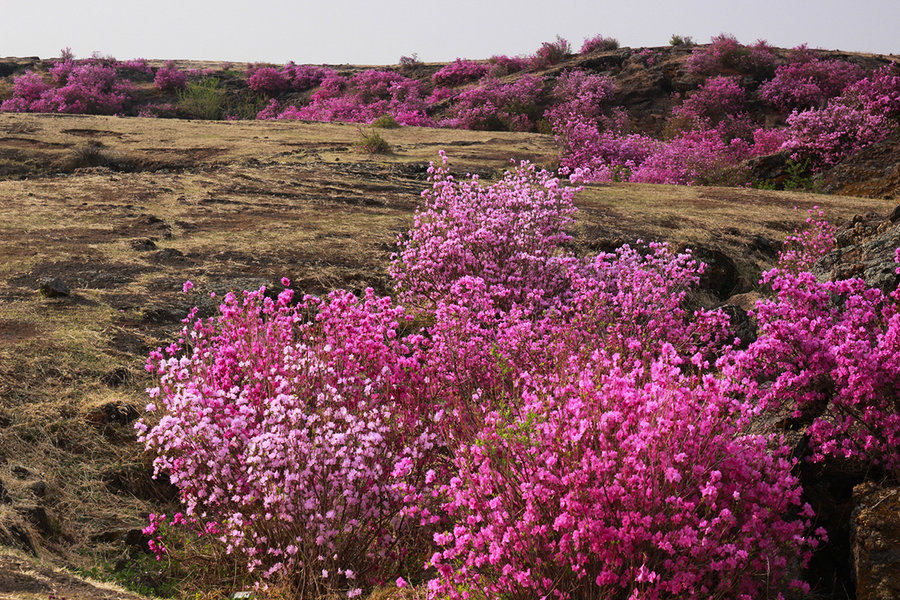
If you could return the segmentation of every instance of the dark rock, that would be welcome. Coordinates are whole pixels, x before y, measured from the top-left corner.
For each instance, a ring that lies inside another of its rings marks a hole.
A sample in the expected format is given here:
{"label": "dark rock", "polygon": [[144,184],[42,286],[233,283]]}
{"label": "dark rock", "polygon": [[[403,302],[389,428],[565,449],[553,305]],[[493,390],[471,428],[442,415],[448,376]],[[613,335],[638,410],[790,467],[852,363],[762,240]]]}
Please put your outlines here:
{"label": "dark rock", "polygon": [[764,236],[758,235],[751,240],[749,245],[749,249],[760,253],[767,257],[773,258],[777,256],[778,248],[774,243]]}
{"label": "dark rock", "polygon": [[87,416],[88,422],[98,426],[103,426],[115,424],[125,425],[137,419],[140,415],[137,409],[130,404],[125,403],[121,401],[114,401],[95,408],[90,411]]}
{"label": "dark rock", "polygon": [[72,293],[67,284],[58,278],[43,278],[38,283],[38,288],[42,296],[50,298],[67,297]]}
{"label": "dark rock", "polygon": [[733,260],[719,250],[703,247],[694,247],[691,254],[695,260],[704,263],[706,267],[700,277],[699,288],[710,291],[720,299],[726,299],[731,295],[737,285],[739,276],[737,267]]}
{"label": "dark rock", "polygon": [[170,502],[178,499],[178,489],[169,480],[167,476],[161,475],[154,480],[152,469],[149,465],[135,465],[108,470],[101,475],[101,479],[112,493],[132,496],[144,500],[152,500],[166,502]]}
{"label": "dark rock", "polygon": [[44,498],[47,494],[49,487],[47,483],[43,480],[39,480],[28,484],[27,489],[33,493],[36,497],[40,498]]}
{"label": "dark rock", "polygon": [[100,379],[106,385],[111,388],[119,388],[134,381],[134,376],[128,368],[123,366],[118,366],[103,374]]}
{"label": "dark rock", "polygon": [[146,251],[155,250],[157,247],[156,243],[151,239],[147,238],[139,239],[131,241],[131,248],[137,251]]}
{"label": "dark rock", "polygon": [[897,223],[900,219],[900,205],[898,205],[893,211],[889,217],[889,221],[892,223]]}
{"label": "dark rock", "polygon": [[11,498],[2,480],[0,480],[0,503],[5,503],[7,504],[11,502]]}
{"label": "dark rock", "polygon": [[53,527],[49,515],[44,507],[35,505],[16,506],[16,511],[25,519],[34,526],[37,531],[44,537],[48,537],[53,534]]}
{"label": "dark rock", "polygon": [[186,259],[184,253],[176,249],[170,248],[165,248],[160,250],[149,257],[152,262],[157,263],[177,263],[184,262]]}
{"label": "dark rock", "polygon": [[870,482],[856,487],[853,494],[855,505],[852,520],[853,563],[856,585],[857,599],[862,600],[895,600],[900,597],[900,486],[882,490]]}
{"label": "dark rock", "polygon": [[739,348],[746,349],[753,342],[757,339],[757,326],[755,321],[749,317],[748,312],[739,306],[732,304],[727,304],[718,308],[729,316],[730,324],[730,331],[732,336],[740,339]]}
{"label": "dark rock", "polygon": [[142,314],[143,320],[152,323],[160,324],[180,322],[183,317],[183,313],[166,307],[158,306],[151,306],[143,309]]}
{"label": "dark rock", "polygon": [[777,188],[782,187],[789,176],[787,168],[791,153],[787,151],[783,151],[774,154],[757,157],[747,160],[746,165],[749,170],[750,180],[758,182],[762,182],[773,184]]}
{"label": "dark rock", "polygon": [[13,465],[10,470],[17,478],[22,479],[26,479],[32,476],[32,471],[25,467],[21,465]]}
{"label": "dark rock", "polygon": [[91,536],[91,541],[105,543],[112,543],[121,542],[128,547],[150,552],[147,543],[150,538],[142,532],[141,528],[117,528],[104,531]]}
{"label": "dark rock", "polygon": [[6,522],[0,524],[0,546],[15,548],[22,550],[34,556],[37,554],[36,547],[28,529],[22,522]]}

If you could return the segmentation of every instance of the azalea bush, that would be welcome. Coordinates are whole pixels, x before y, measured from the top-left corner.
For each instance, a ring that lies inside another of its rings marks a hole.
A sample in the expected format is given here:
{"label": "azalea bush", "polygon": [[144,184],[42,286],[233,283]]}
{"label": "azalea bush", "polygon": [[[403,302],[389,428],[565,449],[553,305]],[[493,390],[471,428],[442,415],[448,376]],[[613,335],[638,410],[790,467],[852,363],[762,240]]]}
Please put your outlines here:
{"label": "azalea bush", "polygon": [[351,598],[409,564],[421,564],[425,557],[416,555],[429,547],[422,539],[432,518],[433,499],[426,476],[437,452],[428,407],[421,406],[417,392],[424,384],[418,368],[424,341],[420,335],[401,337],[397,333],[409,318],[387,298],[377,298],[370,290],[360,299],[347,292],[336,292],[323,300],[307,297],[296,303],[289,287],[272,300],[264,290],[226,295],[217,318],[197,320],[196,311],[187,318],[180,342],[152,354],[147,368],[159,378],[149,410],[164,413],[154,426],[139,424],[140,440],[158,451],[156,472],[165,471],[179,491],[184,508],[183,525],[220,538],[228,553],[241,557],[248,570],[263,580],[285,583],[301,597],[341,590]]}
{"label": "azalea bush", "polygon": [[177,69],[173,61],[167,61],[164,67],[157,70],[154,80],[156,87],[163,91],[170,91],[181,90],[185,88],[187,84],[187,75],[183,72]]}
{"label": "azalea bush", "polygon": [[759,89],[758,93],[761,98],[783,110],[822,108],[832,98],[839,95],[847,86],[863,78],[865,72],[858,66],[846,61],[812,59],[804,62],[794,62],[780,66],[776,69],[774,78],[764,83]]}
{"label": "azalea bush", "polygon": [[615,50],[619,48],[619,43],[617,39],[612,37],[606,37],[600,34],[593,37],[585,39],[580,50],[580,54],[588,54],[594,52]]}
{"label": "azalea bush", "polygon": [[449,172],[446,156],[442,154],[442,164],[428,168],[432,188],[423,192],[423,205],[416,211],[413,229],[399,240],[399,252],[393,257],[391,272],[400,300],[413,306],[430,308],[448,295],[454,283],[466,275],[482,277],[496,303],[509,307],[514,303],[540,305],[546,302],[545,297],[557,294],[566,283],[558,252],[571,239],[566,229],[572,224],[574,188],[563,186],[558,179],[526,162],[507,172],[501,180],[491,185],[483,185],[475,175],[469,181],[456,181]]}
{"label": "azalea bush", "polygon": [[484,130],[532,131],[537,120],[542,114],[541,104],[543,93],[543,81],[534,75],[524,75],[512,83],[504,83],[497,79],[489,78],[482,80],[479,85],[465,90],[456,96],[447,114],[438,124],[443,127]]}
{"label": "azalea bush", "polygon": [[489,67],[484,64],[469,60],[464,60],[458,57],[455,61],[443,67],[432,75],[432,81],[435,86],[447,86],[452,87],[464,84],[479,79],[488,73]]}
{"label": "azalea bush", "polygon": [[[900,288],[888,294],[857,279],[821,282],[809,271],[815,261],[834,247],[835,229],[813,214],[808,231],[790,238],[777,268],[764,273],[762,282],[773,289],[774,297],[757,303],[758,339],[745,350],[733,357],[726,370],[744,394],[758,402],[764,409],[789,413],[800,422],[810,423],[808,428],[814,460],[835,459],[852,460],[866,468],[879,467],[900,478],[900,365],[896,359],[900,352]],[[895,259],[900,262],[899,247]]]}

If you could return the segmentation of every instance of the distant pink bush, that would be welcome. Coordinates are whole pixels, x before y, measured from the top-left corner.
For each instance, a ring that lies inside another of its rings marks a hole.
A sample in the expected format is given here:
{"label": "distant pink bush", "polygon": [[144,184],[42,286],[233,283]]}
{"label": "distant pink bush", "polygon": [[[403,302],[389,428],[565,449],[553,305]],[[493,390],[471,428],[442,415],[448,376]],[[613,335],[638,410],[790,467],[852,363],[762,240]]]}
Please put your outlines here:
{"label": "distant pink bush", "polygon": [[599,51],[609,51],[618,49],[619,43],[617,39],[610,37],[606,37],[601,34],[599,34],[593,37],[585,39],[581,48],[580,54],[587,54]]}
{"label": "distant pink bush", "polygon": [[370,122],[386,114],[393,116],[402,125],[429,126],[434,124],[425,111],[426,107],[424,88],[420,82],[390,71],[380,71],[372,69],[354,74],[348,78],[331,72],[324,76],[317,91],[313,94],[310,104],[303,106],[291,106],[272,116],[277,103],[272,104],[258,114],[257,118],[274,118],[286,120],[301,119],[319,121]]}
{"label": "distant pink bush", "polygon": [[533,131],[536,121],[541,115],[540,103],[542,99],[543,87],[541,79],[532,75],[524,75],[515,81],[507,84],[492,78],[485,79],[477,86],[465,90],[458,95],[450,108],[446,117],[438,123],[443,127],[484,130]]}
{"label": "distant pink bush", "polygon": [[681,105],[674,108],[672,112],[672,116],[685,118],[699,124],[716,125],[727,117],[738,117],[745,111],[746,99],[746,94],[740,83],[739,78],[728,76],[716,76],[708,79],[695,91],[688,96]]}
{"label": "distant pink bush", "polygon": [[477,80],[487,74],[488,70],[488,66],[474,61],[457,58],[455,61],[443,67],[432,75],[432,81],[435,86],[441,86],[454,87]]}
{"label": "distant pink bush", "polygon": [[248,85],[254,92],[269,94],[277,94],[289,90],[292,86],[290,80],[286,77],[284,73],[273,67],[265,67],[255,70],[248,80]]}
{"label": "distant pink bush", "polygon": [[187,83],[187,74],[177,69],[173,61],[167,61],[164,67],[157,70],[154,81],[156,87],[163,91],[172,91],[184,89]]}
{"label": "distant pink bush", "polygon": [[796,109],[821,108],[825,106],[829,99],[839,95],[849,85],[863,78],[865,72],[855,64],[844,61],[829,61],[813,59],[803,62],[794,62],[777,68],[773,79],[764,83],[759,89],[760,98],[785,111]]}
{"label": "distant pink bush", "polygon": [[686,61],[686,67],[689,73],[704,75],[739,70],[741,60],[747,53],[746,48],[732,35],[723,33],[712,38],[711,43],[707,46],[700,46],[696,47]]}
{"label": "distant pink bush", "polygon": [[504,55],[495,55],[488,59],[489,67],[489,74],[493,77],[501,77],[525,70],[529,67],[530,63],[529,59],[521,57],[511,57]]}
{"label": "distant pink bush", "polygon": [[635,182],[689,185],[741,185],[747,183],[747,173],[740,167],[740,163],[750,156],[750,144],[740,139],[725,140],[721,132],[714,129],[687,132],[664,145],[632,171],[630,180]]}
{"label": "distant pink bush", "polygon": [[568,55],[572,54],[572,48],[568,41],[558,35],[555,42],[544,42],[531,58],[530,63],[531,68],[542,69],[558,63],[565,59]]}
{"label": "distant pink bush", "polygon": [[552,93],[552,103],[544,115],[553,127],[570,119],[579,118],[589,121],[596,121],[610,108],[614,100],[614,87],[612,82],[608,77],[591,74],[582,70],[572,70],[563,72],[558,78]]}
{"label": "distant pink bush", "polygon": [[897,129],[900,115],[900,73],[894,68],[886,67],[846,88],[842,95],[832,99],[825,108],[792,113],[787,119],[790,136],[784,147],[812,160],[817,167],[835,164],[847,156],[863,148],[880,141]]}

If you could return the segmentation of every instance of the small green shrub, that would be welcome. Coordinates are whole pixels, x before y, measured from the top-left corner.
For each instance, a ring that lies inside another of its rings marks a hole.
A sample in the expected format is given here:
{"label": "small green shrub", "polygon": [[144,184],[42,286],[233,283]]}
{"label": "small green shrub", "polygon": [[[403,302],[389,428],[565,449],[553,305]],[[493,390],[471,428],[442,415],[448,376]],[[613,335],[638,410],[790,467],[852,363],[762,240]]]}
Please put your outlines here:
{"label": "small green shrub", "polygon": [[226,104],[225,90],[221,86],[218,78],[209,77],[198,81],[189,82],[184,90],[178,91],[179,105],[179,111],[188,117],[207,120],[217,120],[222,118]]}
{"label": "small green shrub", "polygon": [[669,44],[674,47],[685,46],[689,47],[694,45],[693,39],[689,36],[682,36],[677,34],[673,34],[669,40]]}
{"label": "small green shrub", "polygon": [[360,138],[355,145],[358,150],[370,154],[386,154],[391,152],[391,148],[387,141],[376,131],[370,131],[360,130]]}
{"label": "small green shrub", "polygon": [[386,114],[373,121],[372,126],[377,128],[388,129],[393,129],[398,128],[401,126],[392,115]]}

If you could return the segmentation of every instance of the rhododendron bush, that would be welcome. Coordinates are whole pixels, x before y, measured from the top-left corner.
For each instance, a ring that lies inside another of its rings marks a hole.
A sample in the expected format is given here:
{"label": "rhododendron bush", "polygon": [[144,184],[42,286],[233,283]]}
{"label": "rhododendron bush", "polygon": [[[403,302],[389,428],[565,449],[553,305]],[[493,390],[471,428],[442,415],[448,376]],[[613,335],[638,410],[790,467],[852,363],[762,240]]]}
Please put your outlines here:
{"label": "rhododendron bush", "polygon": [[[342,292],[296,301],[291,290],[228,295],[215,319],[188,318],[180,342],[152,355],[149,366],[159,379],[150,408],[163,414],[156,424],[140,424],[142,440],[157,454],[156,465],[179,488],[185,511],[174,524],[218,541],[262,582],[279,582],[300,596],[340,592],[352,597],[384,581],[428,582],[433,597],[682,598],[757,598],[807,588],[796,576],[825,534],[817,530],[794,472],[796,461],[780,434],[758,432],[767,411],[789,409],[808,425],[814,459],[850,459],[900,475],[900,370],[900,291],[888,296],[858,280],[818,283],[807,270],[833,244],[833,228],[813,219],[811,232],[790,237],[779,268],[764,277],[775,294],[758,305],[759,338],[740,351],[723,312],[687,309],[687,295],[704,269],[687,254],[673,255],[665,245],[649,244],[591,257],[577,257],[568,246],[575,190],[525,162],[491,185],[451,176],[445,159],[430,171],[432,185],[391,266],[398,300]],[[154,546],[163,553],[165,540],[155,537]]]}
{"label": "rhododendron bush", "polygon": [[425,471],[435,456],[435,435],[416,393],[423,383],[418,366],[422,337],[396,335],[408,317],[388,299],[337,292],[322,300],[308,297],[293,305],[293,292],[287,288],[274,300],[260,291],[227,296],[218,317],[205,321],[189,316],[179,343],[152,354],[148,367],[159,376],[159,386],[151,391],[164,415],[154,428],[141,427],[141,439],[160,453],[154,464],[180,488],[187,523],[201,533],[215,534],[230,552],[244,556],[248,569],[266,579],[285,579],[300,595],[344,589],[352,596],[395,571],[406,561],[422,563],[419,523],[430,518]]}

